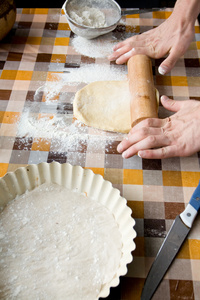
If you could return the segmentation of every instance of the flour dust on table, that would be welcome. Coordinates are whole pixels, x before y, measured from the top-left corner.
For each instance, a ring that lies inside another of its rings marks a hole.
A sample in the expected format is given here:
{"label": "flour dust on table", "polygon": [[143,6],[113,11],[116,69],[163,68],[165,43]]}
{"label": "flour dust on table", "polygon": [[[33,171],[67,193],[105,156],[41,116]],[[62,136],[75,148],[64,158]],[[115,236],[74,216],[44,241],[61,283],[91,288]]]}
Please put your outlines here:
{"label": "flour dust on table", "polygon": [[[104,35],[91,40],[86,39],[80,36],[76,36],[70,41],[72,45],[76,52],[82,55],[92,58],[103,58],[107,59],[107,58],[113,51],[113,47],[119,42],[132,36],[135,33],[124,33],[122,34],[124,35],[119,38],[115,37],[113,33],[108,33]],[[121,23],[121,26],[123,26],[123,23]]]}
{"label": "flour dust on table", "polygon": [[[73,114],[59,115],[55,115],[50,118],[44,114],[44,116],[38,119],[37,114],[36,116],[32,115],[30,110],[27,110],[22,116],[19,123],[18,128],[17,136],[21,139],[24,144],[24,150],[26,150],[26,139],[28,144],[29,138],[34,138],[35,141],[42,139],[46,140],[48,145],[49,140],[53,141],[54,146],[51,147],[51,151],[53,151],[53,147],[59,150],[55,151],[64,152],[72,152],[77,151],[77,155],[81,157],[81,152],[78,151],[82,144],[89,144],[96,153],[96,159],[100,160],[102,156],[97,154],[105,151],[105,147],[109,148],[114,141],[121,141],[123,138],[123,134],[117,134],[115,133],[102,131],[97,129],[89,128],[86,126],[82,126],[81,122],[77,120],[73,121]],[[90,148],[88,147],[88,152],[90,152]]]}
{"label": "flour dust on table", "polygon": [[[111,69],[109,65],[98,65],[84,64],[79,68],[75,69],[69,68],[70,73],[66,73],[62,74],[58,73],[54,73],[55,78],[55,82],[47,82],[36,90],[34,97],[34,101],[27,99],[23,112],[18,122],[17,131],[17,135],[24,144],[24,150],[26,149],[25,145],[28,144],[30,139],[34,139],[34,143],[38,140],[42,139],[48,143],[51,141],[51,151],[62,152],[73,152],[75,148],[77,151],[77,156],[81,157],[82,153],[78,151],[82,144],[90,144],[96,156],[96,161],[101,161],[101,153],[104,153],[105,147],[109,148],[114,141],[121,141],[123,138],[123,134],[119,133],[109,132],[83,126],[79,120],[73,121],[73,112],[72,105],[74,98],[74,92],[70,93],[70,99],[66,90],[66,86],[74,91],[79,89],[88,83],[105,80],[112,80],[121,81],[126,79],[126,69],[122,66],[113,66]],[[63,107],[63,105],[67,105],[71,110],[66,113],[60,112],[58,109],[59,106]],[[90,147],[88,147],[86,151],[90,152]],[[73,164],[75,161],[69,161]]]}
{"label": "flour dust on table", "polygon": [[72,45],[76,51],[76,52],[91,58],[106,58],[112,53],[114,45],[118,42],[114,39],[111,43],[111,34],[109,33],[102,37],[99,37],[94,40],[88,40],[80,36],[75,36],[72,40]]}
{"label": "flour dust on table", "polygon": [[[55,99],[63,90],[67,86],[72,86],[77,87],[81,84],[86,84],[97,81],[125,80],[127,76],[127,71],[126,67],[118,65],[119,66],[114,66],[110,67],[110,65],[104,64],[84,64],[79,68],[67,68],[68,72],[63,74],[58,73],[54,73],[53,77],[55,80],[55,82],[49,81],[51,82],[46,82],[36,90],[34,97],[35,102],[40,100],[40,93],[43,93],[45,97],[45,102],[51,104],[56,103]],[[58,69],[54,71],[61,71],[58,63]]]}

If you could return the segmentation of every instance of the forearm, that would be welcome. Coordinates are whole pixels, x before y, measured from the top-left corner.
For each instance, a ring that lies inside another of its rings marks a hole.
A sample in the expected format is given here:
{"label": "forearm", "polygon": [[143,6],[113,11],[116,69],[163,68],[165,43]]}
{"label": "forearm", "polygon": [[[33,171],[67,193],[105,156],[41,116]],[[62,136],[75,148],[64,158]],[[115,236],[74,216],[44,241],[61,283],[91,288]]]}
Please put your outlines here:
{"label": "forearm", "polygon": [[193,26],[200,12],[200,0],[177,0],[175,5],[174,7],[173,14],[180,18],[182,21],[183,22],[187,22],[185,23],[190,24]]}
{"label": "forearm", "polygon": [[125,63],[132,56],[138,54],[143,54],[156,59],[163,57],[168,55],[162,62],[158,70],[160,74],[165,75],[173,68],[177,61],[187,50],[194,37],[195,31],[195,22],[200,12],[200,0],[177,0],[172,13],[169,18],[153,29],[143,33],[140,35],[136,35],[118,44],[113,48],[114,52],[109,56],[109,60],[116,60],[117,64]]}

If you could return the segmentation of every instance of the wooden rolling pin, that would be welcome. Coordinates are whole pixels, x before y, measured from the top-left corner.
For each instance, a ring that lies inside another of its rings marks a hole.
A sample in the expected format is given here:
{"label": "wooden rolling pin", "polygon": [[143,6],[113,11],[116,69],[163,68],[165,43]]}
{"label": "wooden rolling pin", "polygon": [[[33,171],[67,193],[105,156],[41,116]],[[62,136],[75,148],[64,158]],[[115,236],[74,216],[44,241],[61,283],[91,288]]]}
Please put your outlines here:
{"label": "wooden rolling pin", "polygon": [[130,109],[131,113],[131,125],[132,127],[144,119],[149,118],[154,118],[158,117],[158,108],[156,96],[156,90],[154,85],[151,60],[145,55],[135,55],[129,59],[128,64],[128,72],[129,86],[131,97],[131,105]]}

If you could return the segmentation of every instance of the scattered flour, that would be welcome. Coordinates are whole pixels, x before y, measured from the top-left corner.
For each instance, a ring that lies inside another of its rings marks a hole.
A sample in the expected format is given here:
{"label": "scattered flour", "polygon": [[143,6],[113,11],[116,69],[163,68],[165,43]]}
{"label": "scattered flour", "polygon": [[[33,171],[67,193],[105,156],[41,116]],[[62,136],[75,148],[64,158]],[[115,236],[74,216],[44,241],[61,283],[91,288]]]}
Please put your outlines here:
{"label": "scattered flour", "polygon": [[108,146],[112,144],[113,141],[118,141],[122,139],[124,135],[115,133],[102,131],[97,129],[89,128],[86,126],[82,126],[82,124],[77,120],[73,122],[73,117],[71,114],[67,114],[55,115],[50,118],[44,115],[39,120],[37,115],[34,116],[28,109],[22,116],[19,123],[17,136],[24,139],[23,143],[26,144],[26,139],[30,138],[39,139],[53,140],[56,145],[52,146],[60,152],[81,151],[82,145],[89,145],[93,152],[99,152],[104,151],[106,145]]}
{"label": "scattered flour", "polygon": [[75,50],[79,53],[86,56],[94,58],[102,58],[107,57],[112,53],[114,45],[116,44],[116,41],[113,40],[111,43],[111,35],[113,35],[109,33],[109,34],[102,36],[104,37],[99,37],[94,40],[88,40],[80,36],[75,36],[72,40],[72,44]]}
{"label": "scattered flour", "polygon": [[[112,32],[91,40],[86,39],[80,36],[75,35],[71,42],[73,47],[76,51],[76,52],[81,54],[82,55],[93,58],[106,58],[113,52],[113,48],[117,43],[121,41],[129,38],[133,36],[135,34],[131,32],[125,32],[119,33],[115,36],[120,36],[120,39],[114,36],[113,32]],[[123,27],[123,23],[122,23],[118,26],[122,25]]]}
{"label": "scattered flour", "polygon": [[[43,85],[38,88],[35,93],[34,98],[35,101],[39,100],[41,95],[40,93],[43,93],[45,97],[47,103],[49,101],[55,100],[56,96],[61,92],[63,85],[64,87],[64,82],[62,80],[58,82],[48,82],[48,81]],[[57,76],[56,76],[57,78],[59,77]],[[61,77],[60,78],[61,80]]]}
{"label": "scattered flour", "polygon": [[[90,150],[93,153],[105,153],[105,147],[112,147],[112,143],[115,141],[120,141],[125,136],[122,134],[107,132],[84,126],[78,121],[73,122],[73,114],[65,114],[57,112],[56,108],[59,103],[64,103],[68,102],[64,98],[67,97],[67,92],[65,87],[71,86],[76,89],[82,88],[84,83],[85,84],[96,81],[107,80],[122,80],[126,79],[127,70],[125,66],[112,66],[105,64],[84,64],[79,68],[68,68],[69,73],[55,73],[56,82],[47,82],[35,91],[34,102],[26,103],[28,104],[22,114],[18,124],[18,129],[17,136],[21,138],[24,144],[30,138],[35,139],[33,140],[42,139],[51,140],[51,147],[50,151],[63,152],[72,151],[70,152],[76,151],[76,154],[81,156],[81,149],[82,145],[87,146],[87,154]],[[45,103],[43,103],[43,111],[38,118],[38,109],[42,105],[41,97],[45,96]],[[71,103],[73,102],[74,92],[72,92],[70,98]],[[62,93],[62,100],[58,97]],[[99,160],[101,160],[101,155],[99,155]],[[48,111],[50,111],[50,116],[49,118]],[[47,112],[43,113],[46,108]]]}
{"label": "scattered flour", "polygon": [[83,6],[79,5],[74,5],[72,0],[68,7],[68,13],[71,19],[75,21],[77,24],[86,26],[94,28],[98,28],[105,27],[107,26],[106,22],[106,18],[104,13],[100,10],[94,7]]}
{"label": "scattered flour", "polygon": [[72,191],[56,184],[45,183],[31,191],[19,196],[8,204],[0,214],[0,251],[1,255],[0,262],[0,298],[9,300],[14,299],[21,299],[78,300],[97,300],[103,285],[110,282],[116,273],[120,262],[122,245],[120,232],[114,217],[106,207],[83,194]]}
{"label": "scattered flour", "polygon": [[50,102],[61,92],[65,85],[70,85],[77,86],[81,83],[87,84],[91,82],[97,81],[118,80],[125,80],[127,77],[127,70],[126,66],[121,65],[115,66],[111,66],[108,64],[84,64],[79,68],[68,68],[69,73],[62,73],[64,74],[55,73],[56,82],[47,82],[36,90],[34,98],[37,100],[40,92],[43,92],[45,96],[46,102]]}
{"label": "scattered flour", "polygon": [[61,75],[62,80],[66,83],[78,83],[82,82],[84,83],[88,83],[96,81],[117,80],[125,80],[127,75],[127,70],[125,66],[111,66],[107,64],[84,64],[86,65],[82,65],[80,68],[72,69],[68,69],[70,73],[65,73]]}

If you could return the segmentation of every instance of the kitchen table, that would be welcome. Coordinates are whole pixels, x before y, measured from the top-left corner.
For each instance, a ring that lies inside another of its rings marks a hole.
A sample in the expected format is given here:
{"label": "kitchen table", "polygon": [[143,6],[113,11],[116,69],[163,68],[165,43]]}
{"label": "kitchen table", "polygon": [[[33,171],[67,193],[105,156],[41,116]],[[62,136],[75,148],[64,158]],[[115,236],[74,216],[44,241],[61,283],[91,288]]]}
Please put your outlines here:
{"label": "kitchen table", "polygon": [[[60,8],[56,9],[17,9],[16,21],[14,27],[6,38],[0,42],[0,176],[4,176],[6,172],[13,171],[19,167],[29,164],[57,161],[61,163],[66,162],[88,168],[101,175],[115,186],[127,200],[128,204],[132,210],[132,216],[136,222],[135,228],[137,235],[135,240],[136,248],[133,254],[133,262],[128,265],[128,274],[121,278],[119,286],[111,289],[110,296],[106,299],[121,300],[132,300],[140,299],[141,291],[149,269],[175,217],[183,211],[200,179],[200,152],[188,157],[182,157],[159,160],[144,160],[137,156],[126,160],[117,152],[116,147],[122,138],[122,134],[101,131],[96,129],[83,126],[73,118],[73,108],[72,104],[75,92],[88,83],[97,80],[120,80],[125,78],[127,73],[127,65],[119,66],[107,60],[107,56],[112,50],[113,45],[119,41],[132,35],[140,33],[159,25],[171,14],[171,8],[163,11],[123,17],[116,29],[111,34],[93,41],[88,41],[76,36],[71,32],[67,21]],[[155,300],[200,299],[200,219],[198,215],[192,229],[181,250],[163,280],[153,298]],[[164,94],[176,100],[193,99],[200,100],[200,30],[197,21],[195,27],[195,39],[184,56],[180,58],[170,74],[162,76],[157,72],[161,59],[152,60],[155,84],[160,94]],[[159,116],[164,117],[169,114],[159,105]]]}

